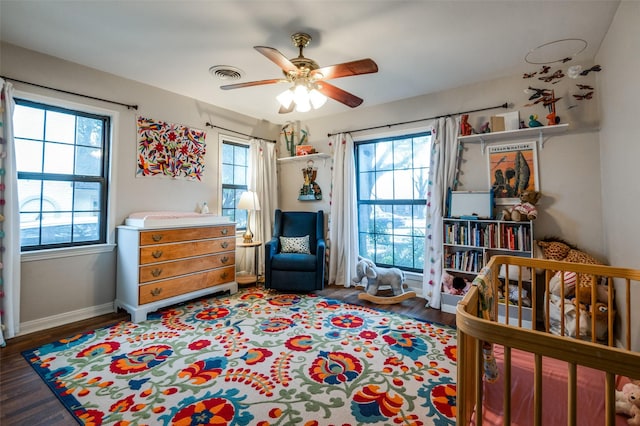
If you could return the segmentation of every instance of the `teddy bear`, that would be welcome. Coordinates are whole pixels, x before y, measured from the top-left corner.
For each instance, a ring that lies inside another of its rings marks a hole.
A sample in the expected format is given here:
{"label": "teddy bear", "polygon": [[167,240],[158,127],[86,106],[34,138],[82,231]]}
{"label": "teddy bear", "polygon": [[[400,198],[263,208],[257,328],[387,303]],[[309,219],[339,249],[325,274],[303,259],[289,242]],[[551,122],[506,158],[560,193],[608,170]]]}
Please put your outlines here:
{"label": "teddy bear", "polygon": [[536,219],[538,213],[536,203],[541,199],[541,193],[537,191],[524,191],[519,195],[520,202],[508,209],[503,210],[503,214],[504,220],[519,221],[533,220]]}
{"label": "teddy bear", "polygon": [[627,383],[623,386],[621,391],[616,390],[615,395],[615,401],[616,413],[620,413],[629,416],[628,424],[632,426],[640,426],[640,380],[634,380],[629,383]]}

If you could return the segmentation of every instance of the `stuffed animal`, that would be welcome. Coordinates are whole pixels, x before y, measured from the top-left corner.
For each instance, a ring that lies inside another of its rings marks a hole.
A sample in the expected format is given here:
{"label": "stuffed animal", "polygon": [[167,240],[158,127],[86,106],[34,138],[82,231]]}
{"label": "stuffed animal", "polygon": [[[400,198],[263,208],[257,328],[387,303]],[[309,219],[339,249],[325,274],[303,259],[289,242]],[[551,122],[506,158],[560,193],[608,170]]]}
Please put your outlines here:
{"label": "stuffed animal", "polygon": [[472,134],[473,133],[473,129],[471,125],[468,121],[469,115],[465,114],[461,116],[460,131],[460,135],[463,136],[467,136]]}
{"label": "stuffed animal", "polygon": [[[562,261],[573,263],[598,264],[603,264],[592,256],[578,249],[574,246],[560,239],[551,237],[541,241],[537,241],[537,246],[541,249],[541,253],[543,259]],[[591,275],[585,274],[577,274],[577,284],[569,272],[564,272],[565,290],[565,297],[570,296],[575,292],[581,304],[591,305],[591,289],[592,279]],[[608,303],[608,286],[596,285],[596,302]],[[557,286],[560,278],[558,274],[550,283],[552,289]],[[570,290],[568,294],[566,289],[571,287],[571,281],[576,290]],[[560,294],[558,289],[556,295]]]}
{"label": "stuffed animal", "polygon": [[444,292],[449,294],[456,295],[465,295],[468,291],[471,285],[468,281],[460,277],[455,277],[448,273],[444,271],[442,279],[442,285]]}
{"label": "stuffed animal", "polygon": [[640,380],[635,380],[628,383],[623,386],[621,391],[615,391],[615,401],[616,413],[624,414],[630,417],[627,421],[630,426],[640,426]]}
{"label": "stuffed animal", "polygon": [[395,296],[404,294],[403,285],[405,278],[403,271],[397,268],[387,268],[377,267],[374,262],[368,259],[361,258],[356,266],[357,277],[352,279],[356,283],[360,283],[363,278],[367,277],[367,283],[364,290],[371,295],[376,295],[380,286],[390,285]]}
{"label": "stuffed animal", "polygon": [[541,193],[537,191],[523,191],[519,197],[520,203],[515,205],[510,208],[503,211],[504,215],[504,220],[519,221],[533,220],[537,218],[538,211],[535,205],[541,197]]}

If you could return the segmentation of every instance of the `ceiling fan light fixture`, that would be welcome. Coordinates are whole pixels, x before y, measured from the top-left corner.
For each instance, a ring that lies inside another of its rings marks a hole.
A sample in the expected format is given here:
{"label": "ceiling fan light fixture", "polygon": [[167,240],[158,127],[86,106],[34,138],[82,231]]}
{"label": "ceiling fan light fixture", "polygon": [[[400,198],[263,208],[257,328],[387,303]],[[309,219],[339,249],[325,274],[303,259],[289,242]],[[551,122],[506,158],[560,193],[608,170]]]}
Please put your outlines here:
{"label": "ceiling fan light fixture", "polygon": [[295,102],[296,108],[295,108],[297,112],[303,112],[301,113],[307,112],[311,110],[311,105],[308,98],[303,100],[302,99],[299,103],[298,101]]}
{"label": "ceiling fan light fixture", "polygon": [[291,89],[287,89],[287,90],[279,94],[276,98],[283,108],[288,109],[290,108],[292,103],[294,99],[294,94],[292,90]]}
{"label": "ceiling fan light fixture", "polygon": [[314,109],[318,109],[322,107],[326,102],[327,101],[327,97],[320,92],[315,88],[313,88],[309,93],[309,97],[312,105]]}
{"label": "ceiling fan light fixture", "polygon": [[298,84],[293,88],[294,96],[294,100],[296,104],[307,103],[309,102],[309,92],[307,87],[303,84]]}

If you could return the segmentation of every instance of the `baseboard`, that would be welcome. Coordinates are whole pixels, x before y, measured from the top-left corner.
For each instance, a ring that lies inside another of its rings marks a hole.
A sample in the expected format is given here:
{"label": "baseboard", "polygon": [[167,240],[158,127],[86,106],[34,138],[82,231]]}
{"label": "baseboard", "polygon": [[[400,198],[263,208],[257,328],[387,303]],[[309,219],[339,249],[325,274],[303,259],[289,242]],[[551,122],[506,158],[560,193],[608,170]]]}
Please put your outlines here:
{"label": "baseboard", "polygon": [[113,301],[105,304],[81,309],[31,321],[27,321],[20,324],[20,331],[17,335],[20,336],[47,329],[63,325],[98,316],[114,312],[114,306]]}

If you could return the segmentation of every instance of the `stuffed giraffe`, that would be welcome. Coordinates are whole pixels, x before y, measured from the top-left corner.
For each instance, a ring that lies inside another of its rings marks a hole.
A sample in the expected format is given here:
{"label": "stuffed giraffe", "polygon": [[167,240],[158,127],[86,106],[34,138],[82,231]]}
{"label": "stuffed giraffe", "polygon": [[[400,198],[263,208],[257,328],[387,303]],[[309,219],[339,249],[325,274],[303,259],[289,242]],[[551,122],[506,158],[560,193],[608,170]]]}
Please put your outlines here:
{"label": "stuffed giraffe", "polygon": [[[542,255],[544,259],[569,262],[572,263],[603,264],[592,256],[561,240],[557,239],[546,239],[546,240],[536,242],[542,251]],[[592,279],[590,275],[586,274],[578,274],[576,293],[578,298],[581,303],[591,305],[591,285]],[[608,303],[607,290],[606,286],[597,286],[597,302]]]}

